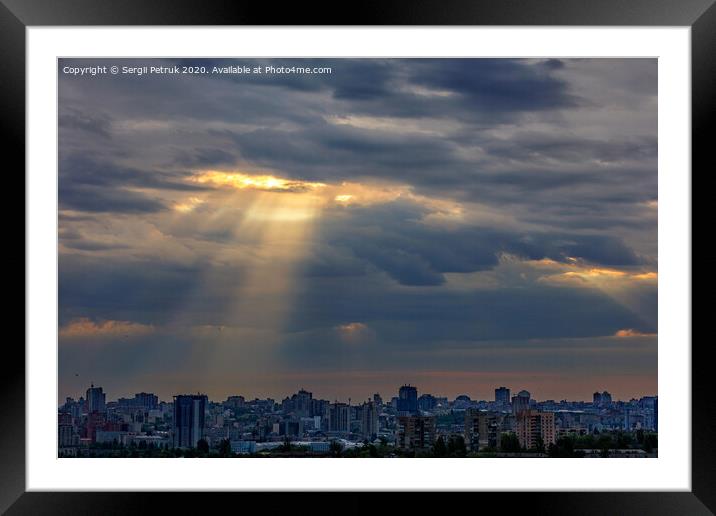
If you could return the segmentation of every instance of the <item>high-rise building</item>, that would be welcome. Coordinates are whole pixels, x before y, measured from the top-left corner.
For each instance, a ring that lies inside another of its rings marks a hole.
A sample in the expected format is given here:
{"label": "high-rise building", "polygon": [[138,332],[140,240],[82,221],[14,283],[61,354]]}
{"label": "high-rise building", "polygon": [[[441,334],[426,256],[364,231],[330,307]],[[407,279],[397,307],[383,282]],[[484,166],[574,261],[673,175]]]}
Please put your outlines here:
{"label": "high-rise building", "polygon": [[630,407],[625,407],[623,410],[623,429],[628,431],[631,430],[632,422],[631,418],[632,412]]}
{"label": "high-rise building", "polygon": [[541,439],[545,447],[556,442],[556,429],[554,413],[528,409],[517,414],[517,435],[521,446],[527,449],[535,448]]}
{"label": "high-rise building", "polygon": [[302,389],[292,396],[293,406],[294,411],[297,417],[308,417],[314,415],[312,412],[312,393]]}
{"label": "high-rise building", "polygon": [[223,404],[225,408],[235,409],[234,410],[243,408],[245,404],[245,397],[238,395],[234,395],[232,396],[228,396],[226,401]]}
{"label": "high-rise building", "polygon": [[601,395],[601,404],[604,406],[610,406],[612,402],[612,397],[610,393],[606,391],[603,391]]}
{"label": "high-rise building", "polygon": [[203,438],[204,434],[205,412],[208,401],[206,395],[196,394],[198,395],[180,395],[174,396],[174,405],[173,438],[174,446],[178,448],[196,448],[199,440]]}
{"label": "high-rise building", "polygon": [[89,438],[92,443],[96,442],[96,438],[97,430],[102,430],[107,422],[106,413],[99,411],[91,411],[87,416],[86,432],[87,432],[86,436]]}
{"label": "high-rise building", "polygon": [[510,389],[505,387],[500,387],[495,390],[495,401],[497,404],[508,405],[510,404]]}
{"label": "high-rise building", "polygon": [[153,410],[157,409],[159,405],[159,401],[157,396],[151,393],[142,392],[135,394],[134,398],[118,398],[117,402],[117,406],[128,409],[132,409]]}
{"label": "high-rise building", "polygon": [[152,393],[141,392],[135,394],[135,403],[137,407],[142,408],[146,410],[153,410],[157,408],[159,400],[157,396]]}
{"label": "high-rise building", "polygon": [[[328,415],[330,404],[329,400],[324,400],[312,398],[311,402],[312,410],[312,414],[315,416],[319,416],[326,421],[328,421]],[[327,429],[327,427],[323,429]]]}
{"label": "high-rise building", "polygon": [[373,440],[378,433],[379,428],[378,413],[376,403],[373,401],[368,401],[361,406],[361,431],[364,438]]}
{"label": "high-rise building", "polygon": [[434,410],[437,404],[436,398],[430,394],[422,394],[418,399],[418,408],[422,411],[430,411]]}
{"label": "high-rise building", "polygon": [[465,411],[465,442],[468,449],[475,451],[486,447],[497,448],[499,445],[501,432],[510,431],[508,418],[512,416],[499,412],[493,412],[481,411],[474,409],[469,409]]}
{"label": "high-rise building", "polygon": [[383,405],[383,401],[379,393],[375,393],[373,396],[373,400],[375,404],[379,407]]}
{"label": "high-rise building", "polygon": [[92,383],[91,386],[86,392],[87,402],[87,410],[88,414],[95,412],[102,413],[106,411],[105,400],[105,393],[103,393],[102,387],[95,387]]}
{"label": "high-rise building", "polygon": [[600,392],[594,392],[593,395],[593,404],[595,407],[599,407],[601,404],[601,396],[602,396]]}
{"label": "high-rise building", "polygon": [[67,425],[72,426],[73,424],[73,418],[71,414],[67,412],[62,412],[58,413],[58,424],[61,425]]}
{"label": "high-rise building", "polygon": [[512,397],[512,408],[513,414],[518,415],[525,410],[529,410],[530,406],[530,393],[525,390],[521,390],[516,396]]}
{"label": "high-rise building", "polygon": [[274,424],[277,428],[277,433],[282,436],[286,436],[299,437],[301,429],[301,425],[299,421],[291,420],[285,420]]}
{"label": "high-rise building", "polygon": [[58,427],[58,447],[65,447],[72,446],[74,443],[73,436],[74,438],[73,428],[71,425],[59,424]]}
{"label": "high-rise building", "polygon": [[595,392],[593,395],[593,404],[595,407],[602,408],[609,407],[612,403],[612,397],[610,393],[606,391],[600,392]]}
{"label": "high-rise building", "polygon": [[416,415],[418,411],[417,398],[417,388],[408,384],[400,387],[398,395],[398,403],[397,410],[400,416]]}
{"label": "high-rise building", "polygon": [[396,447],[405,450],[431,449],[435,441],[436,435],[436,418],[433,416],[399,416],[396,437]]}
{"label": "high-rise building", "polygon": [[330,405],[328,411],[328,430],[332,432],[350,432],[351,412],[351,408],[348,404],[336,402]]}
{"label": "high-rise building", "polygon": [[73,419],[71,414],[67,412],[58,413],[58,445],[61,447],[72,446],[73,444],[74,429],[73,424]]}

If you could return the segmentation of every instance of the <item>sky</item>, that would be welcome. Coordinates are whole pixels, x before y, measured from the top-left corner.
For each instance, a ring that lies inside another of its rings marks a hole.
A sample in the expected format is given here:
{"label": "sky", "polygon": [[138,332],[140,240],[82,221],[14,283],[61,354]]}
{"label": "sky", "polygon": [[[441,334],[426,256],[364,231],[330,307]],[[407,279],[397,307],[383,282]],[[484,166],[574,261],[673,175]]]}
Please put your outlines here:
{"label": "sky", "polygon": [[[323,399],[362,401],[377,391],[387,400],[406,382],[417,386],[418,393],[492,400],[497,386],[528,390],[538,399],[589,400],[594,391],[610,390],[616,400],[657,393],[657,63],[655,59],[197,59],[111,60],[63,59],[59,60],[59,215],[59,399],[82,396],[91,382],[104,388],[109,400],[147,390],[168,401],[174,394],[202,392],[219,401],[230,395],[278,399],[304,388]],[[112,65],[127,66],[271,66],[328,67],[332,73],[153,74],[75,75],[61,73],[65,66]]]}

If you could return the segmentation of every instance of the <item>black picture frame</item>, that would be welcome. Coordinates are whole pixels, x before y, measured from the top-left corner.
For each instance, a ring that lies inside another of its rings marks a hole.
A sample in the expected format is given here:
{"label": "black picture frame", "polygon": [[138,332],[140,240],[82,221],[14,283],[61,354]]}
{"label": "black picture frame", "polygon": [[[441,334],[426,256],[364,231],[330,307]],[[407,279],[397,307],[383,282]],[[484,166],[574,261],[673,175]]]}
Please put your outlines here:
{"label": "black picture frame", "polygon": [[[5,135],[3,149],[5,162],[25,169],[25,29],[30,26],[95,25],[416,25],[452,25],[691,26],[692,118],[692,169],[704,175],[716,169],[708,135],[713,134],[716,109],[716,0],[502,0],[498,2],[479,0],[398,0],[368,1],[349,5],[294,2],[279,7],[267,2],[234,2],[211,0],[0,0],[0,118]],[[715,407],[708,356],[709,340],[692,347],[692,492],[625,492],[465,494],[480,497],[481,502],[493,501],[539,513],[568,514],[710,514],[716,510],[716,425],[712,424]],[[16,514],[111,514],[148,511],[150,503],[161,503],[163,509],[190,512],[203,509],[207,501],[187,494],[129,493],[49,493],[25,492],[25,385],[25,353],[18,340],[6,339],[2,380],[3,408],[8,415],[0,427],[0,511]],[[366,510],[373,506],[372,494],[361,494],[360,501],[341,504],[348,510]],[[420,507],[424,502],[421,494],[402,501],[405,511]],[[216,493],[213,499],[240,496],[260,502],[266,495]]]}

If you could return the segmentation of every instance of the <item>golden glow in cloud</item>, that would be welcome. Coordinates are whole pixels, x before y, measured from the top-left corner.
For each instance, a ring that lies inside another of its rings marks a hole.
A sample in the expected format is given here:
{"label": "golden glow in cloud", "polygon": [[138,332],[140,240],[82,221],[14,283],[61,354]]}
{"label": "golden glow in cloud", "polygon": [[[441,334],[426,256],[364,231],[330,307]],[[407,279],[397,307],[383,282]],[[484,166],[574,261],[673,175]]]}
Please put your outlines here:
{"label": "golden glow in cloud", "polygon": [[648,272],[636,274],[634,274],[631,276],[633,279],[640,280],[651,280],[656,281],[658,278],[658,274],[655,272],[652,271]]}
{"label": "golden glow in cloud", "polygon": [[[406,185],[379,183],[344,182],[332,184],[284,178],[269,174],[250,174],[243,172],[205,170],[196,172],[189,180],[192,182],[219,188],[227,187],[239,190],[251,190],[268,192],[300,194],[314,197],[314,203],[321,207],[333,203],[337,205],[371,205],[391,202],[401,198],[428,206],[437,211],[453,214],[463,213],[458,204],[452,201],[430,198],[412,193],[411,188]],[[174,206],[179,211],[189,212],[202,202],[195,197]],[[284,204],[285,199],[276,205]]]}
{"label": "golden glow in cloud", "polygon": [[333,201],[340,205],[368,205],[385,203],[394,201],[399,198],[413,198],[408,187],[399,185],[387,185],[374,184],[370,185],[356,182],[344,182],[338,185],[331,185],[329,189],[326,193],[332,196]]}
{"label": "golden glow in cloud", "polygon": [[[647,325],[654,324],[653,315],[643,303],[644,286],[648,289],[656,287],[658,280],[658,273],[654,271],[606,268],[607,267],[595,267],[577,258],[570,258],[566,264],[548,259],[526,262],[535,268],[544,270],[545,274],[541,275],[537,281],[556,286],[589,288],[598,290],[620,305],[627,309],[642,322]],[[629,329],[619,331],[616,337],[635,336],[628,335]]]}
{"label": "golden glow in cloud", "polygon": [[58,331],[61,337],[75,338],[90,337],[109,337],[138,336],[152,333],[154,329],[153,325],[148,325],[127,321],[106,320],[99,322],[95,322],[85,317],[72,320]]}
{"label": "golden glow in cloud", "polygon": [[568,263],[562,263],[546,258],[528,262],[532,267],[550,269],[552,273],[542,276],[539,281],[550,283],[576,285],[586,285],[590,286],[603,285],[616,282],[621,284],[625,281],[638,282],[656,282],[658,278],[658,273],[654,271],[632,271],[601,267],[595,267],[585,264],[578,259],[571,257],[567,257]]}
{"label": "golden glow in cloud", "polygon": [[197,207],[206,202],[206,201],[197,197],[190,197],[183,202],[174,204],[174,209],[182,213],[188,213],[194,211]]}
{"label": "golden glow in cloud", "polygon": [[357,322],[350,322],[340,325],[339,325],[334,328],[338,333],[340,340],[349,344],[354,344],[369,341],[371,341],[375,336],[374,332],[365,323]]}
{"label": "golden glow in cloud", "polygon": [[367,329],[367,327],[364,323],[356,322],[351,322],[341,325],[337,326],[336,329],[341,332],[348,333],[353,333],[361,331]]}
{"label": "golden glow in cloud", "polygon": [[617,331],[614,335],[615,337],[620,338],[643,337],[654,337],[658,335],[655,333],[646,333],[630,328],[625,329],[621,329]]}
{"label": "golden glow in cloud", "polygon": [[269,191],[278,191],[301,192],[315,190],[327,186],[323,183],[281,178],[270,175],[254,175],[238,172],[204,171],[193,176],[191,180],[200,184],[209,184],[217,186],[225,186],[240,189],[249,189]]}
{"label": "golden glow in cloud", "polygon": [[[245,172],[233,171],[199,170],[188,180],[211,187],[218,191],[253,194],[255,199],[237,198],[234,204],[247,206],[243,222],[305,222],[320,217],[324,210],[333,207],[363,207],[403,200],[428,208],[423,218],[423,223],[442,226],[466,222],[467,211],[464,206],[453,200],[416,195],[408,185],[382,182],[356,182],[324,183],[285,178],[267,173],[250,174]],[[209,199],[205,201],[195,197],[175,203],[174,210],[183,214],[189,214],[203,204],[220,206]]]}

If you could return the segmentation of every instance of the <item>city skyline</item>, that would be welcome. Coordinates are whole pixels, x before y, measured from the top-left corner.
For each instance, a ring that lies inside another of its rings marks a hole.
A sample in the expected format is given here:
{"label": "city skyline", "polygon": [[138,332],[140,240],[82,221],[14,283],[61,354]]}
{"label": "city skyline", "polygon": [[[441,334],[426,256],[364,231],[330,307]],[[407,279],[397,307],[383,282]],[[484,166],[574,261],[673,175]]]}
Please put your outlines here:
{"label": "city skyline", "polygon": [[590,401],[538,400],[524,389],[514,393],[505,386],[496,387],[492,400],[477,400],[463,394],[454,399],[421,391],[414,385],[404,384],[391,393],[376,393],[364,400],[329,400],[304,389],[273,399],[252,399],[248,396],[232,395],[223,400],[215,400],[202,393],[176,393],[168,403],[152,393],[140,392],[131,397],[108,400],[102,387],[91,384],[85,398],[68,398],[58,409],[58,442],[60,457],[158,457],[209,456],[218,457],[247,456],[442,457],[518,456],[541,457],[620,457],[643,458],[656,456],[658,445],[658,395],[618,401],[607,391],[594,392]]}
{"label": "city skyline", "polygon": [[[596,388],[626,399],[657,393],[658,302],[657,59],[60,59],[58,65],[58,200],[59,276],[58,401],[82,391],[91,381],[111,392],[131,394],[137,384],[162,396],[199,391],[214,397],[245,393],[274,397],[300,386],[341,399],[360,399],[408,382],[448,397],[466,394],[487,399],[495,385],[518,386],[543,399],[588,399]],[[77,73],[88,66],[119,65],[120,73]],[[186,68],[193,73],[165,73]]]}
{"label": "city skyline", "polygon": [[[439,398],[446,398],[450,401],[454,401],[458,397],[467,395],[474,402],[496,402],[496,390],[500,388],[506,388],[511,398],[523,391],[528,392],[533,400],[560,402],[564,401],[576,403],[591,403],[595,394],[607,393],[614,402],[624,402],[645,397],[657,396],[656,392],[626,397],[620,397],[608,389],[596,390],[583,398],[541,397],[529,389],[514,389],[508,386],[496,386],[489,396],[472,395],[468,392],[450,395],[439,392],[427,391],[412,383],[395,384],[391,389],[383,391],[376,390],[369,395],[361,397],[348,397],[342,398],[327,396],[310,388],[303,386],[296,387],[292,390],[272,396],[238,392],[230,392],[224,395],[213,396],[205,392],[176,392],[163,397],[154,390],[146,388],[118,394],[113,394],[111,399],[108,391],[103,392],[107,403],[117,401],[121,399],[130,399],[137,395],[152,395],[157,396],[159,402],[171,402],[176,396],[191,395],[201,395],[206,396],[210,402],[221,403],[232,397],[243,397],[246,401],[271,399],[278,403],[288,397],[299,392],[308,392],[316,398],[331,402],[359,404],[372,400],[375,394],[380,396],[384,402],[388,402],[398,394],[400,386],[416,387],[418,397],[425,394]],[[76,394],[57,401],[60,406],[64,404],[67,398],[79,400],[87,390]],[[92,382],[89,389],[103,388],[102,384],[96,384]]]}

